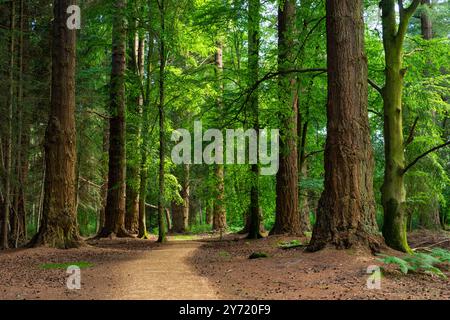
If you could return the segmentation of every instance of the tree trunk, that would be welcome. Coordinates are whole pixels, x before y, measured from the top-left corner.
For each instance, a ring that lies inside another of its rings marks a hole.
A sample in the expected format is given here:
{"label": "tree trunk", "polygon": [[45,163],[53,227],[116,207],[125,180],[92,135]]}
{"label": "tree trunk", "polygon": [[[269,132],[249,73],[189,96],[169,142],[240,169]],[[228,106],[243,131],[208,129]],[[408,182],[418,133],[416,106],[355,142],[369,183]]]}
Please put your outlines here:
{"label": "tree trunk", "polygon": [[151,75],[152,71],[153,51],[154,51],[153,38],[151,30],[148,30],[148,39],[147,68],[146,90],[145,99],[142,112],[142,136],[141,153],[140,176],[139,205],[138,230],[138,238],[148,239],[148,234],[146,224],[146,205],[148,174],[148,164],[147,162],[148,148],[150,136],[149,128],[150,110],[151,105],[150,102],[151,85],[152,81]]}
{"label": "tree trunk", "polygon": [[[248,55],[249,83],[249,87],[253,87],[259,79],[259,64],[260,20],[260,7],[261,9],[260,0],[249,0],[248,7]],[[252,183],[250,193],[250,212],[248,224],[248,239],[254,239],[261,238],[261,214],[259,199],[259,185],[260,169],[258,164],[251,165]],[[257,134],[257,139],[259,139],[259,103],[258,90],[254,91],[249,100],[250,113],[252,113],[253,121],[253,127]]]}
{"label": "tree trunk", "polygon": [[[300,111],[298,113],[298,123],[297,127],[298,131],[298,135],[300,142],[298,153],[298,159],[300,174],[300,179],[307,178],[308,172],[307,160],[306,155],[306,149],[307,135],[309,123],[310,122],[306,121],[302,124],[302,117]],[[304,232],[311,232],[310,211],[308,198],[308,194],[303,191],[305,190],[300,190],[299,186],[299,196],[299,209],[301,228]]]}
{"label": "tree trunk", "polygon": [[[126,175],[127,179],[126,196],[126,209],[125,226],[128,231],[133,234],[138,234],[139,199],[140,169],[141,159],[141,152],[134,152],[128,153]],[[130,118],[127,127],[127,135],[128,139],[127,146],[132,150],[139,150],[142,131],[142,121],[135,120],[142,117],[143,100],[144,98],[140,90],[138,94],[133,93],[130,98],[133,108],[129,114]],[[144,40],[140,37],[138,31],[135,29],[129,34],[130,69],[133,73],[133,84],[138,87],[142,84],[143,68]],[[139,24],[135,22],[135,27]]]}
{"label": "tree trunk", "polygon": [[[213,227],[213,230],[218,231],[223,231],[227,228],[226,217],[225,199],[224,192],[224,166],[221,164],[216,164],[215,172],[216,186],[217,190],[216,197],[214,200]],[[217,104],[219,112],[223,109],[223,104],[222,97],[224,89],[222,76],[223,72],[223,46],[221,42],[218,42],[215,57],[216,71],[216,75],[219,85],[219,97],[217,100]]]}
{"label": "tree trunk", "polygon": [[164,108],[165,100],[165,68],[166,64],[165,39],[165,0],[161,0],[160,7],[160,19],[161,27],[159,57],[160,62],[159,77],[159,127],[160,131],[159,136],[160,136],[159,169],[159,186],[158,209],[158,219],[159,233],[158,242],[165,242],[166,240],[165,204],[165,147],[166,149],[165,140],[165,112]]}
{"label": "tree trunk", "polygon": [[[437,195],[433,194],[434,195],[430,195],[431,199],[430,205],[424,210],[420,210],[420,218],[419,220],[420,226],[428,229],[437,230],[442,229],[440,218],[440,210],[439,201]],[[422,0],[422,5],[425,5],[426,7],[421,13],[421,30],[422,36],[424,40],[432,40],[433,36],[433,27],[431,18],[428,10],[430,9],[431,5],[431,0]],[[439,125],[437,119],[436,113],[433,109],[432,113],[433,119],[436,125]],[[425,71],[426,76],[427,71]]]}
{"label": "tree trunk", "polygon": [[24,95],[23,75],[24,71],[24,48],[25,44],[24,37],[24,26],[27,24],[23,22],[26,18],[24,4],[24,0],[20,0],[20,12],[19,16],[20,20],[19,25],[20,30],[19,37],[19,46],[18,61],[19,65],[17,103],[17,141],[15,171],[17,182],[15,189],[14,204],[13,206],[14,210],[12,217],[14,217],[14,223],[11,223],[12,239],[14,242],[14,247],[18,247],[19,243],[23,243],[27,240],[26,223],[25,193],[24,189],[26,184],[26,180],[28,173],[28,160],[27,160],[29,140],[28,133],[28,125],[25,124],[23,99]]}
{"label": "tree trunk", "polygon": [[308,249],[312,251],[320,250],[329,244],[339,248],[349,248],[355,245],[369,246],[372,250],[378,250],[380,243],[375,215],[375,202],[373,188],[374,157],[371,145],[368,115],[367,61],[364,48],[363,0],[326,0],[327,18],[328,95],[327,114],[327,137],[325,155],[325,188],[320,199],[316,222]]}
{"label": "tree trunk", "polygon": [[397,28],[396,13],[396,0],[381,0],[383,36],[383,42],[385,53],[385,62],[386,66],[385,73],[386,81],[383,89],[384,113],[385,164],[384,182],[381,190],[384,213],[383,235],[387,245],[395,249],[406,252],[411,252],[407,242],[405,209],[406,195],[404,183],[404,176],[405,160],[402,116],[403,112],[402,105],[403,78],[406,71],[402,68],[403,52],[403,43],[409,20],[419,4],[421,0],[414,0],[408,9],[400,8],[400,22]]}
{"label": "tree trunk", "polygon": [[98,237],[106,237],[113,236],[124,237],[129,236],[125,229],[125,180],[126,176],[125,169],[126,165],[125,142],[125,76],[126,60],[125,56],[126,38],[125,20],[124,16],[126,4],[126,0],[116,0],[114,4],[113,24],[112,57],[112,66],[110,90],[110,133],[108,175],[108,189],[105,213],[105,225],[98,235]]}
{"label": "tree trunk", "polygon": [[101,199],[101,205],[99,215],[99,220],[97,228],[97,232],[98,231],[102,230],[105,225],[106,216],[105,214],[107,198],[108,190],[108,168],[109,160],[108,162],[109,140],[109,134],[110,128],[109,121],[104,121],[103,138],[103,142],[102,146],[103,150],[102,159],[102,169],[103,183],[101,187],[100,193]]}
{"label": "tree trunk", "polygon": [[278,10],[278,69],[280,73],[279,80],[279,96],[280,105],[279,109],[280,127],[280,146],[279,169],[276,178],[276,214],[274,227],[269,234],[285,234],[298,235],[303,233],[300,223],[298,208],[298,170],[297,147],[297,115],[298,101],[297,88],[295,76],[291,73],[285,73],[282,71],[292,69],[296,54],[295,46],[296,32],[296,2],[293,0],[287,0],[280,3]]}
{"label": "tree trunk", "polygon": [[39,231],[31,241],[31,245],[35,246],[44,245],[60,248],[70,248],[80,245],[78,231],[76,209],[76,144],[75,109],[75,75],[76,53],[76,30],[69,30],[66,25],[67,15],[66,11],[69,6],[77,2],[72,0],[55,0],[53,4],[54,15],[53,26],[52,57],[52,84],[50,117],[45,136],[45,164],[46,169],[44,187],[44,196],[42,218]]}

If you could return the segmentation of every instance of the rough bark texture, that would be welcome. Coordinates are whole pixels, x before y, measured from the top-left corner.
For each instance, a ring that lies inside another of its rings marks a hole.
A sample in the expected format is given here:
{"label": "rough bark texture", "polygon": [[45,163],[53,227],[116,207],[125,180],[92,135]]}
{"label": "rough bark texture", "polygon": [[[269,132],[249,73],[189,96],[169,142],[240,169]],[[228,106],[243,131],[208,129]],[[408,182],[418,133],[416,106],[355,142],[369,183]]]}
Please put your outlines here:
{"label": "rough bark texture", "polygon": [[[215,168],[216,189],[216,198],[214,199],[213,230],[218,231],[222,231],[227,228],[226,217],[225,198],[224,194],[225,190],[224,177],[224,166],[221,164],[217,164]],[[223,103],[221,95],[222,95],[224,90],[222,78],[223,70],[223,48],[222,43],[218,42],[215,56],[216,72],[216,76],[218,80],[219,86],[219,90],[220,94],[217,103],[218,111],[223,110]]]}
{"label": "rough bark texture", "polygon": [[432,21],[428,11],[427,10],[431,5],[431,0],[422,0],[422,4],[428,6],[428,8],[424,8],[426,9],[421,12],[421,29],[422,37],[426,40],[430,40],[433,38],[433,34]]}
{"label": "rough bark texture", "polygon": [[395,0],[381,0],[383,36],[383,42],[385,53],[385,73],[386,81],[383,89],[384,113],[385,164],[384,182],[382,188],[382,201],[384,213],[383,235],[387,245],[395,249],[406,252],[411,252],[407,242],[405,209],[406,195],[403,171],[405,167],[405,160],[402,117],[403,112],[402,107],[403,77],[406,71],[402,68],[403,52],[403,43],[409,20],[419,4],[421,0],[414,0],[408,9],[400,8],[400,22],[397,27],[396,17]]}
{"label": "rough bark texture", "polygon": [[367,105],[367,60],[365,55],[364,42],[363,0],[326,0],[327,16],[327,44],[328,72],[327,137],[325,155],[325,188],[319,203],[317,218],[309,248],[312,252],[323,248],[328,244],[341,248],[349,248],[355,245],[363,245],[377,251],[379,243],[377,226],[375,218],[375,203],[373,189],[373,178],[374,161],[370,138]]}
{"label": "rough bark texture", "polygon": [[43,213],[39,231],[31,241],[31,245],[35,246],[44,245],[60,248],[68,248],[80,245],[76,217],[76,143],[75,120],[75,74],[76,52],[76,30],[69,30],[66,26],[67,15],[66,11],[69,6],[77,2],[72,0],[55,0],[53,4],[54,15],[53,26],[52,57],[52,87],[50,116],[45,136],[45,156],[46,168],[44,188]]}
{"label": "rough bark texture", "polygon": [[125,229],[125,181],[126,175],[125,170],[126,166],[125,141],[125,74],[126,62],[125,57],[126,35],[126,23],[124,19],[124,12],[126,4],[126,0],[118,0],[114,2],[112,53],[112,66],[110,90],[110,130],[108,184],[108,189],[105,213],[105,224],[103,228],[99,233],[99,237],[118,236],[118,237],[129,236]]}
{"label": "rough bark texture", "polygon": [[279,113],[280,121],[280,146],[279,169],[276,178],[276,214],[274,226],[270,233],[273,234],[286,234],[297,235],[302,233],[298,210],[298,170],[297,147],[297,111],[298,103],[297,88],[295,76],[291,73],[283,73],[283,71],[291,69],[296,55],[295,47],[296,31],[295,23],[296,19],[296,4],[294,0],[281,1],[278,10],[278,69],[281,74],[279,79],[280,109]]}

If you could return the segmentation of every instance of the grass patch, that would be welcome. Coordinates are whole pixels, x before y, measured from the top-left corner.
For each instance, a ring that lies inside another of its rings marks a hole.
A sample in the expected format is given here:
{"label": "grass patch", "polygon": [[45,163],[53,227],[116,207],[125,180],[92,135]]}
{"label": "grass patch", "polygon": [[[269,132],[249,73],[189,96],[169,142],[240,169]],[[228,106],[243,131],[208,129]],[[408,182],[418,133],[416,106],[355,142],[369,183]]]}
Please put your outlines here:
{"label": "grass patch", "polygon": [[43,269],[47,270],[52,269],[66,269],[71,266],[77,266],[81,269],[88,268],[93,266],[93,264],[88,262],[81,261],[79,262],[57,263],[48,263],[40,265],[40,268]]}

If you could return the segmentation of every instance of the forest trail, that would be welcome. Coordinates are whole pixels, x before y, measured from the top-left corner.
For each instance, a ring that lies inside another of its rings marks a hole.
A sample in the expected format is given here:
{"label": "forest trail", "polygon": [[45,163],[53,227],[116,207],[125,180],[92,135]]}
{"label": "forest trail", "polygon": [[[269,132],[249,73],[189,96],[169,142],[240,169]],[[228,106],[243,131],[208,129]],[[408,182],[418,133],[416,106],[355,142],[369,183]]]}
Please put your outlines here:
{"label": "forest trail", "polygon": [[[120,300],[137,299],[146,300],[165,299],[220,299],[218,293],[207,279],[199,275],[190,259],[198,253],[199,248],[203,243],[196,241],[171,241],[162,245],[153,241],[134,239],[118,239],[112,240],[106,239],[98,241],[88,242],[92,245],[78,249],[62,250],[43,248],[38,248],[31,250],[11,250],[0,255],[0,299],[32,299],[65,299],[73,300],[84,299],[116,299]],[[81,290],[67,290],[67,281],[70,275],[66,271],[66,267],[50,269],[43,268],[43,264],[69,264],[78,262],[87,262],[93,266],[81,269]]]}
{"label": "forest trail", "polygon": [[[147,251],[138,259],[122,263],[117,267],[118,275],[123,281],[119,291],[115,291],[115,299],[128,299],[139,300],[146,299],[157,300],[161,299],[165,300],[172,299],[176,300],[193,299],[216,299],[220,298],[209,283],[207,279],[198,275],[188,261],[188,260],[202,244],[194,241],[174,241],[167,244],[163,247]],[[129,270],[133,270],[132,274]]]}

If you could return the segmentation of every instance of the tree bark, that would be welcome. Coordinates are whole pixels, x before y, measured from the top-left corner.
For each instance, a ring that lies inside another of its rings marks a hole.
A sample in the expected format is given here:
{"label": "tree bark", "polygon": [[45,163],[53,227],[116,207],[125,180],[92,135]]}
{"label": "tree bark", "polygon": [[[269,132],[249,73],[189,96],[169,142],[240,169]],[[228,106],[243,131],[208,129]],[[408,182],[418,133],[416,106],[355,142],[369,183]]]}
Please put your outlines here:
{"label": "tree bark", "polygon": [[278,10],[278,70],[280,74],[279,79],[279,96],[280,106],[279,114],[280,122],[280,146],[279,169],[276,178],[276,214],[274,227],[269,234],[284,234],[299,235],[303,233],[300,223],[298,208],[298,170],[297,147],[297,118],[298,98],[295,74],[283,72],[292,69],[296,55],[295,45],[296,33],[296,2],[293,0],[287,0],[280,3]]}
{"label": "tree bark", "polygon": [[172,210],[173,224],[172,231],[176,233],[182,233],[187,231],[189,226],[189,218],[190,196],[190,164],[184,164],[183,166],[182,187],[180,195],[183,200],[181,204],[174,203],[172,206]]}
{"label": "tree bark", "polygon": [[377,251],[380,243],[375,215],[375,202],[373,188],[374,157],[371,145],[368,115],[367,61],[364,48],[363,0],[326,0],[327,18],[328,97],[327,112],[327,135],[325,155],[325,188],[320,199],[317,215],[317,221],[314,227],[311,241],[308,249],[312,251],[320,250],[328,244],[340,249],[349,248],[356,245],[361,245]]}
{"label": "tree bark", "polygon": [[414,0],[408,9],[400,8],[400,22],[397,28],[395,0],[382,0],[380,5],[382,10],[383,43],[385,52],[386,76],[385,86],[382,90],[384,106],[384,128],[385,150],[385,165],[384,182],[381,190],[384,213],[383,235],[387,245],[397,250],[405,252],[412,252],[407,243],[405,210],[406,194],[404,183],[404,176],[405,160],[402,117],[403,111],[402,100],[403,80],[406,70],[402,68],[403,52],[403,43],[409,20],[419,4],[421,0]]}
{"label": "tree bark", "polygon": [[126,38],[126,22],[124,17],[126,4],[126,0],[116,0],[114,3],[112,53],[112,66],[110,90],[110,133],[108,175],[108,189],[105,213],[105,224],[97,237],[108,237],[112,236],[125,237],[129,235],[125,229],[125,183],[126,177],[125,130],[125,78],[126,60],[125,56]]}
{"label": "tree bark", "polygon": [[[141,153],[137,152],[128,154],[126,174],[127,179],[126,196],[126,209],[125,226],[128,231],[133,234],[138,234],[139,199],[140,181],[140,176]],[[131,97],[132,104],[134,108],[130,114],[130,120],[127,126],[128,145],[131,150],[139,150],[142,132],[142,121],[136,121],[136,118],[142,117],[143,99],[142,93],[140,92]],[[142,82],[143,68],[143,64],[144,42],[142,37],[140,37],[137,30],[133,30],[130,36],[130,44],[131,70],[134,74],[133,77],[135,86],[140,86]]]}
{"label": "tree bark", "polygon": [[46,169],[44,187],[44,196],[42,218],[39,231],[30,242],[32,246],[46,245],[51,247],[64,248],[77,247],[80,243],[78,232],[76,209],[76,142],[75,109],[75,75],[76,53],[76,30],[69,30],[66,25],[67,15],[66,10],[70,6],[77,3],[72,0],[55,0],[53,4],[54,15],[53,26],[52,57],[52,84],[50,117],[45,136],[45,165]]}

